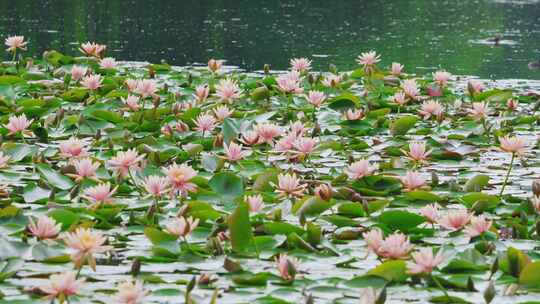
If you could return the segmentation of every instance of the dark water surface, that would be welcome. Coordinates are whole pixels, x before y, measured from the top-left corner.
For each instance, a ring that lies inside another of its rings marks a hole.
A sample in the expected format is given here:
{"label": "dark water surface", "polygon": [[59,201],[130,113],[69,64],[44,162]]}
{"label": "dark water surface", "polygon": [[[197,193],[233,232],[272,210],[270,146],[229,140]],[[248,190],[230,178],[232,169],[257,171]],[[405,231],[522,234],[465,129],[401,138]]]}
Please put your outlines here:
{"label": "dark water surface", "polygon": [[[207,61],[209,57],[229,59],[227,63],[251,70],[262,68],[263,63],[270,63],[273,69],[286,69],[290,57],[303,56],[313,58],[315,68],[326,69],[329,63],[334,63],[341,69],[355,68],[354,59],[360,52],[373,49],[383,54],[383,66],[395,61],[405,63],[406,71],[425,72],[442,66],[453,73],[476,75],[487,78],[517,78],[540,79],[540,70],[530,70],[527,65],[530,61],[540,60],[540,1],[468,0],[419,0],[415,1],[397,0],[313,0],[262,1],[252,0],[125,0],[119,1],[43,0],[0,0],[0,36],[20,34],[28,36],[32,55],[52,47],[69,54],[76,54],[77,44],[89,40],[107,44],[110,48],[109,55],[121,60],[142,60],[156,62],[163,59],[172,64],[181,65]],[[501,44],[495,47],[489,39],[501,34]]]}

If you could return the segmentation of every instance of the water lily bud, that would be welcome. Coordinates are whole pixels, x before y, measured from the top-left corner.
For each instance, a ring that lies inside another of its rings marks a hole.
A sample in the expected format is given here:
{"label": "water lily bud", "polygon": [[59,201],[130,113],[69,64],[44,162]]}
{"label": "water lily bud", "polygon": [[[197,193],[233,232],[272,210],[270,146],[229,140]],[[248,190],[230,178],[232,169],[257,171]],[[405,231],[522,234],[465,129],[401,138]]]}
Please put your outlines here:
{"label": "water lily bud", "polygon": [[334,64],[329,64],[329,72],[333,74],[337,74],[338,73],[337,68]]}
{"label": "water lily bud", "polygon": [[220,238],[216,237],[211,237],[207,240],[207,244],[206,246],[209,252],[216,256],[222,255],[224,252],[224,251]]}
{"label": "water lily bud", "polygon": [[212,276],[210,274],[204,273],[200,275],[198,279],[198,284],[202,285],[206,285],[210,284],[213,280]]}
{"label": "water lily bud", "polygon": [[189,131],[189,126],[185,123],[181,121],[179,122],[177,122],[175,126],[176,131],[181,132],[185,132]]}
{"label": "water lily bud", "polygon": [[536,196],[540,196],[540,181],[538,180],[534,180],[532,183],[532,190],[534,195]]}
{"label": "water lily bud", "polygon": [[483,294],[484,299],[486,302],[488,304],[492,301],[496,294],[496,291],[494,286],[493,281],[490,281],[488,285]]}
{"label": "water lily bud", "polygon": [[316,81],[317,80],[314,74],[309,73],[308,76],[308,81],[310,84],[314,84]]}
{"label": "water lily bud", "polygon": [[491,279],[492,276],[498,271],[499,267],[499,261],[498,257],[496,257],[490,268],[490,275],[489,279]]}
{"label": "water lily bud", "polygon": [[312,304],[316,303],[314,301],[314,299],[311,293],[307,295],[305,302],[305,304]]}
{"label": "water lily bud", "polygon": [[263,68],[264,72],[265,75],[269,75],[270,73],[270,65],[268,64],[264,64]]}
{"label": "water lily bud", "polygon": [[472,276],[469,276],[467,282],[467,290],[470,291],[477,291],[474,285],[474,283],[471,277]]}
{"label": "water lily bud", "polygon": [[150,66],[148,69],[149,76],[151,79],[155,78],[156,72],[154,68]]}
{"label": "water lily bud", "polygon": [[222,133],[220,133],[214,137],[213,146],[216,148],[222,147],[223,145],[224,138]]}
{"label": "water lily bud", "polygon": [[325,201],[329,201],[332,197],[332,193],[333,191],[331,186],[327,184],[320,184],[322,185],[317,186],[314,191],[316,196]]}
{"label": "water lily bud", "polygon": [[188,284],[187,283],[186,289],[187,293],[190,293],[194,288],[196,284],[196,278],[194,275]]}
{"label": "water lily bud", "polygon": [[96,141],[99,141],[101,138],[101,129],[98,129],[94,137]]}
{"label": "water lily bud", "polygon": [[160,97],[156,95],[153,99],[153,102],[154,108],[158,108],[160,104],[161,99]]}
{"label": "water lily bud", "polygon": [[136,257],[133,261],[131,269],[131,275],[135,277],[140,273],[141,263],[139,259],[137,258]]}
{"label": "water lily bud", "polygon": [[242,271],[242,267],[241,266],[238,262],[233,260],[228,257],[226,257],[224,261],[224,263],[223,268],[232,273]]}
{"label": "water lily bud", "polygon": [[376,299],[375,304],[384,304],[386,300],[387,295],[386,286],[384,286],[384,287],[379,294]]}
{"label": "water lily bud", "polygon": [[535,228],[537,237],[539,237],[540,235],[540,221],[539,221],[537,222],[536,223]]}
{"label": "water lily bud", "polygon": [[519,285],[514,283],[513,283],[509,285],[508,285],[504,291],[503,294],[505,296],[511,296],[515,295],[515,294],[519,288]]}
{"label": "water lily bud", "polygon": [[57,112],[55,118],[55,123],[57,124],[61,122],[64,117],[65,111],[63,108],[60,108]]}
{"label": "water lily bud", "polygon": [[172,109],[171,107],[171,111],[173,112],[173,114],[177,115],[181,112],[182,108],[182,104],[177,102],[178,103],[173,104]]}
{"label": "water lily bud", "polygon": [[187,77],[188,84],[190,87],[193,81],[193,77],[191,73],[188,73],[188,79]]}
{"label": "water lily bud", "polygon": [[261,100],[267,99],[271,96],[270,95],[268,88],[265,86],[261,86],[256,88],[251,92],[251,95],[252,99],[256,101]]}
{"label": "water lily bud", "polygon": [[439,179],[437,173],[434,171],[432,171],[431,174],[431,185],[432,187],[436,187],[439,183]]}

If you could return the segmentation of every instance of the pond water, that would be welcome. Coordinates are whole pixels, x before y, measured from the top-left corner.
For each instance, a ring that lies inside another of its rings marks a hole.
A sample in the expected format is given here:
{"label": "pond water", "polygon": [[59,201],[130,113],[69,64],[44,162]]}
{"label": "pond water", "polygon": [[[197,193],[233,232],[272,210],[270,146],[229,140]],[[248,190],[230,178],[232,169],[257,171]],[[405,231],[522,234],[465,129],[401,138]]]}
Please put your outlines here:
{"label": "pond water", "polygon": [[[404,63],[407,70],[423,73],[436,68],[444,68],[455,74],[476,75],[485,78],[507,78],[540,79],[540,70],[528,69],[528,63],[540,59],[540,2],[535,0],[492,0],[458,1],[421,0],[413,1],[388,0],[378,1],[305,1],[260,1],[238,0],[231,1],[199,0],[167,1],[79,1],[23,1],[1,0],[0,35],[23,34],[31,40],[30,53],[36,54],[48,48],[53,48],[66,53],[76,53],[78,43],[93,40],[109,45],[109,54],[120,60],[135,60],[158,61],[162,59],[172,64],[181,65],[207,61],[209,57],[226,58],[229,64],[250,70],[260,69],[265,63],[271,63],[274,70],[287,68],[289,58],[303,56],[313,58],[316,69],[326,69],[330,62],[342,69],[352,69],[355,65],[354,58],[362,51],[373,49],[383,54],[383,65],[389,65],[391,60]],[[499,34],[501,39],[499,46],[494,46],[491,40]]]}

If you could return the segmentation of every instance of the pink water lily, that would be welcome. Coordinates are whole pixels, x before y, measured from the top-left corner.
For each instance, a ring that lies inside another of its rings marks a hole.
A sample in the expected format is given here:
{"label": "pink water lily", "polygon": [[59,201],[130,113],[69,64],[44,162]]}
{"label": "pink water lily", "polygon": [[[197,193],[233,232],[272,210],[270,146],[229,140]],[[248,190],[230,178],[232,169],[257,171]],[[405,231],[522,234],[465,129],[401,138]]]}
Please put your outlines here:
{"label": "pink water lily", "polygon": [[201,103],[205,101],[208,98],[210,90],[208,86],[209,85],[200,85],[196,87],[195,92],[193,95],[198,102]]}
{"label": "pink water lily", "polygon": [[249,210],[250,212],[255,213],[259,212],[264,208],[264,204],[263,197],[259,194],[255,195],[247,195],[244,197],[244,201],[248,204]]}
{"label": "pink water lily", "polygon": [[170,189],[169,180],[167,177],[158,176],[154,175],[152,175],[145,178],[143,184],[145,190],[151,195],[158,198],[163,196],[168,193],[169,189]]}
{"label": "pink water lily", "polygon": [[351,121],[358,120],[362,119],[364,117],[364,113],[363,109],[348,109],[344,114],[344,119]]}
{"label": "pink water lily", "polygon": [[28,120],[25,114],[23,114],[19,116],[11,116],[9,119],[8,123],[5,127],[7,128],[9,132],[8,134],[11,135],[21,132],[21,134],[25,135],[29,135],[32,133],[26,129],[32,124],[33,120]]}
{"label": "pink water lily", "polygon": [[93,162],[90,158],[84,158],[80,159],[75,159],[71,162],[75,168],[76,172],[75,174],[69,174],[67,175],[75,178],[76,182],[80,182],[86,178],[97,180],[96,172],[100,165],[101,164],[97,162]]}
{"label": "pink water lily", "polygon": [[368,160],[364,159],[363,159],[350,164],[345,170],[345,174],[346,174],[352,179],[360,179],[366,176],[370,175],[376,170],[376,166],[371,166]]}
{"label": "pink water lily", "polygon": [[226,106],[224,104],[213,109],[213,111],[216,117],[219,121],[222,121],[233,114],[233,110],[230,109]]}
{"label": "pink water lily", "polygon": [[190,182],[196,175],[197,177],[197,172],[193,168],[189,166],[184,164],[180,165],[174,164],[162,170],[167,175],[170,184],[172,188],[173,193],[185,196],[190,192],[196,192],[197,187],[194,183]]}
{"label": "pink water lily", "polygon": [[207,64],[208,68],[211,72],[218,72],[221,68],[223,64],[223,62],[222,60],[210,59]]}
{"label": "pink water lily", "polygon": [[4,152],[0,151],[0,169],[5,168],[8,166],[9,160],[12,158],[8,155],[4,155]]}
{"label": "pink water lily", "polygon": [[223,146],[225,154],[225,158],[230,161],[233,162],[237,161],[242,159],[248,155],[248,151],[244,150],[243,151],[243,146],[241,144],[237,144],[233,142],[230,142],[229,145],[224,144],[226,145]]}
{"label": "pink water lily", "polygon": [[77,279],[75,272],[68,271],[63,273],[50,275],[48,282],[39,288],[46,295],[45,299],[51,300],[54,299],[58,299],[61,304],[65,302],[68,297],[78,294],[82,287],[86,279]]}
{"label": "pink water lily", "polygon": [[407,157],[413,161],[418,162],[425,162],[429,157],[431,153],[431,150],[427,150],[426,147],[426,143],[422,141],[414,141],[409,144],[409,151],[401,150]]}
{"label": "pink water lily", "polygon": [[88,152],[89,148],[86,142],[74,137],[72,137],[67,140],[63,141],[62,140],[59,144],[60,156],[67,159],[84,157],[88,156]]}
{"label": "pink water lily", "polygon": [[154,97],[156,94],[158,89],[156,80],[151,79],[143,79],[139,81],[138,81],[135,89],[134,92],[140,95],[143,99],[149,97]]}
{"label": "pink water lily", "polygon": [[138,96],[129,94],[126,98],[121,97],[122,102],[131,110],[133,111],[137,111],[141,108],[140,107],[139,103],[140,99]]}
{"label": "pink water lily", "polygon": [[142,281],[136,281],[134,282],[129,280],[123,282],[118,285],[117,290],[118,290],[115,296],[115,303],[120,304],[141,304],[145,303],[146,296],[149,294],[149,290],[145,289]]}
{"label": "pink water lily", "polygon": [[88,56],[99,57],[97,58],[102,57],[102,53],[106,50],[106,46],[104,45],[98,44],[94,42],[87,42],[82,44],[81,43],[80,51],[83,53]]}
{"label": "pink water lily", "polygon": [[78,81],[82,79],[86,74],[88,70],[86,67],[85,67],[74,65],[71,70],[70,72],[71,74],[71,79],[75,81]]}
{"label": "pink water lily", "polygon": [[502,151],[511,153],[515,153],[515,154],[520,156],[524,154],[525,153],[527,149],[527,145],[524,139],[518,136],[513,136],[506,135],[508,136],[499,137],[500,147]]}
{"label": "pink water lily", "polygon": [[402,64],[395,62],[393,62],[391,66],[390,71],[392,75],[397,76],[401,75],[402,71],[404,67]]}
{"label": "pink water lily", "polygon": [[14,52],[18,49],[22,50],[26,50],[27,41],[26,43],[24,40],[24,36],[11,36],[5,39],[5,44],[8,48],[5,50],[9,52]]}
{"label": "pink water lily", "polygon": [[433,254],[433,250],[430,248],[421,248],[418,252],[412,253],[413,262],[407,262],[407,269],[409,273],[413,274],[430,273],[440,264],[444,261],[444,258],[442,250],[439,250],[436,255]]}
{"label": "pink water lily", "polygon": [[144,155],[139,155],[134,149],[130,149],[126,151],[122,151],[118,152],[116,156],[107,161],[108,167],[121,177],[125,177],[129,175],[130,170],[141,170],[141,162],[144,158]]}
{"label": "pink water lily", "polygon": [[107,182],[108,183],[102,183],[95,186],[86,188],[82,197],[88,200],[92,203],[91,207],[93,208],[99,206],[103,204],[112,204],[113,200],[112,198],[118,187],[111,189],[111,185]]}
{"label": "pink water lily", "polygon": [[407,79],[402,82],[401,87],[405,95],[409,98],[413,100],[417,100],[420,94],[420,90],[416,81],[417,80],[411,79]]}
{"label": "pink water lily", "polygon": [[218,85],[216,85],[216,95],[219,99],[221,101],[225,102],[230,103],[240,98],[241,91],[236,81],[231,79],[223,79],[219,81]]}
{"label": "pink water lily", "polygon": [[61,224],[56,222],[53,218],[44,215],[38,217],[36,223],[32,217],[29,217],[28,231],[37,238],[42,239],[53,239],[57,237],[61,230]]}
{"label": "pink water lily", "polygon": [[92,74],[94,75],[90,75],[83,77],[80,83],[82,86],[89,90],[94,91],[98,89],[103,86],[102,82],[103,80],[101,75],[97,74]]}
{"label": "pink water lily", "polygon": [[492,221],[488,220],[485,216],[486,215],[481,215],[479,216],[473,216],[471,217],[469,226],[466,227],[464,231],[466,235],[472,238],[481,235],[489,230],[492,224]]}
{"label": "pink water lily", "polygon": [[445,215],[441,216],[438,220],[438,224],[447,229],[455,231],[463,228],[469,222],[471,218],[471,214],[465,209],[458,209],[456,210],[449,210]]}
{"label": "pink water lily", "polygon": [[432,223],[436,223],[439,216],[438,212],[439,208],[440,207],[436,204],[429,204],[420,209],[420,214],[425,217],[428,222],[434,224]]}
{"label": "pink water lily", "polygon": [[312,61],[306,58],[294,58],[290,60],[290,64],[293,71],[294,70],[300,72],[305,72],[310,70]]}
{"label": "pink water lily", "polygon": [[294,71],[291,72],[279,75],[276,81],[280,90],[285,93],[299,94],[303,92],[303,88],[301,86],[300,79],[298,73]]}
{"label": "pink water lily", "polygon": [[274,124],[270,123],[262,123],[255,126],[255,131],[257,132],[259,140],[259,143],[266,143],[271,145],[273,143],[273,139],[278,136],[282,134],[282,129],[278,126]]}
{"label": "pink water lily", "polygon": [[430,100],[423,103],[420,110],[418,111],[420,115],[422,115],[424,119],[428,119],[432,117],[439,118],[441,117],[443,113],[443,109],[442,105],[438,102],[433,100]]}
{"label": "pink water lily", "polygon": [[426,181],[422,176],[421,174],[415,171],[407,171],[405,176],[401,177],[400,179],[405,191],[412,191],[419,188],[423,187],[425,185]]}
{"label": "pink water lily", "polygon": [[320,107],[326,99],[328,97],[323,92],[319,91],[309,91],[307,96],[306,97],[309,103],[316,107]]}
{"label": "pink water lily", "polygon": [[321,82],[324,86],[334,88],[339,86],[341,82],[342,78],[340,75],[331,74],[327,74]]}
{"label": "pink water lily", "polygon": [[104,245],[107,240],[100,232],[84,228],[77,228],[75,232],[65,233],[63,237],[65,244],[72,250],[71,257],[72,260],[75,264],[76,268],[81,268],[86,262],[96,272],[96,262],[94,254],[107,252],[112,250],[113,246]]}
{"label": "pink water lily", "polygon": [[203,133],[209,133],[213,131],[215,129],[216,125],[216,120],[213,115],[206,113],[204,114],[200,114],[194,121],[194,122],[196,126],[196,130]]}
{"label": "pink water lily", "polygon": [[186,218],[182,217],[175,218],[170,222],[166,226],[166,231],[173,235],[180,237],[185,237],[189,236],[198,225],[199,223],[199,219],[193,219],[192,217]]}
{"label": "pink water lily", "polygon": [[379,62],[380,60],[380,55],[376,54],[376,52],[374,51],[368,51],[370,52],[365,52],[360,54],[357,59],[357,63],[366,67],[367,66],[372,66]]}
{"label": "pink water lily", "polygon": [[288,174],[278,174],[278,183],[277,187],[276,192],[278,192],[280,197],[301,197],[303,196],[307,186],[306,184],[302,184],[300,179],[295,174],[291,174],[287,173]]}
{"label": "pink water lily", "polygon": [[401,233],[393,233],[384,239],[376,253],[381,257],[389,259],[402,259],[406,258],[409,254],[413,247],[410,243],[408,236]]}
{"label": "pink water lily", "polygon": [[400,91],[401,92],[396,92],[392,97],[392,101],[398,105],[401,106],[403,106],[408,103],[408,99],[405,94],[404,92]]}
{"label": "pink water lily", "polygon": [[293,144],[295,149],[300,153],[306,155],[310,154],[316,149],[318,142],[316,139],[308,137],[300,137],[295,140]]}
{"label": "pink water lily", "polygon": [[111,57],[106,57],[101,60],[100,63],[99,62],[101,68],[106,69],[114,69],[117,67],[117,63],[115,59]]}
{"label": "pink water lily", "polygon": [[475,120],[479,120],[486,119],[488,115],[489,110],[487,102],[476,102],[472,104],[472,108],[467,110],[467,111]]}
{"label": "pink water lily", "polygon": [[437,71],[433,73],[433,78],[434,82],[443,87],[447,86],[449,79],[450,81],[451,75],[451,74],[445,71]]}
{"label": "pink water lily", "polygon": [[277,268],[280,275],[283,279],[289,281],[294,279],[299,269],[300,264],[299,260],[293,257],[290,257],[286,254],[280,254],[276,259]]}
{"label": "pink water lily", "polygon": [[367,245],[369,251],[370,251],[376,254],[378,253],[381,246],[384,240],[384,236],[382,232],[379,228],[372,228],[374,229],[370,229],[370,231],[363,233],[363,237]]}

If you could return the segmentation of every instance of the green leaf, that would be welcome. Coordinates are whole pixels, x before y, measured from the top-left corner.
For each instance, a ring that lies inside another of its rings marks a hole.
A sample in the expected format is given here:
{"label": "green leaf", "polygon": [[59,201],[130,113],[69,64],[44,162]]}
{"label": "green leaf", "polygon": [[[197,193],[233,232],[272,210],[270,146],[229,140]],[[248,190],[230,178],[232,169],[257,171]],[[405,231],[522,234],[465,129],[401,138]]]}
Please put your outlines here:
{"label": "green leaf", "polygon": [[260,272],[262,273],[251,274],[253,273],[246,273],[238,275],[235,275],[232,277],[232,281],[237,284],[241,285],[258,286],[266,286],[268,280],[269,274],[265,272]]}
{"label": "green leaf", "polygon": [[490,180],[489,176],[481,174],[479,174],[468,180],[466,184],[465,185],[465,191],[468,192],[479,192],[489,184],[489,180]]}
{"label": "green leaf", "polygon": [[431,303],[450,304],[470,304],[470,302],[458,297],[452,296],[442,295],[444,296],[439,296],[433,297],[429,300]]}
{"label": "green leaf", "polygon": [[209,181],[208,184],[213,191],[222,196],[226,197],[230,199],[241,196],[244,192],[244,186],[241,178],[233,173],[225,172],[215,174]]}
{"label": "green leaf", "polygon": [[424,217],[417,214],[406,211],[400,210],[391,210],[383,212],[378,219],[379,222],[392,230],[399,230],[405,232],[411,229],[416,227],[425,221]]}
{"label": "green leaf", "polygon": [[119,113],[111,111],[99,109],[98,110],[94,110],[91,114],[91,116],[97,119],[98,119],[110,122],[115,123],[115,124],[122,123],[124,120]]}
{"label": "green leaf", "polygon": [[67,177],[52,169],[49,165],[45,164],[37,164],[36,167],[46,181],[52,186],[59,189],[63,190],[67,190],[71,189],[74,185],[73,181]]}
{"label": "green leaf", "polygon": [[240,132],[240,128],[241,122],[233,119],[229,117],[228,117],[224,119],[222,126],[222,131],[224,142],[224,143],[229,144],[231,140],[235,139],[238,135]]}
{"label": "green leaf", "polygon": [[229,216],[227,221],[229,229],[232,249],[238,253],[245,253],[251,248],[253,237],[249,215],[249,208],[246,202],[240,202],[234,212]]}
{"label": "green leaf", "polygon": [[519,283],[524,286],[528,288],[540,288],[540,261],[536,261],[536,262],[529,263],[524,267],[519,276]]}
{"label": "green leaf", "polygon": [[358,106],[360,101],[358,97],[350,93],[344,93],[338,96],[337,96],[330,100],[328,106],[332,109],[338,111],[345,111],[349,109],[353,109],[357,107]]}
{"label": "green leaf", "polygon": [[382,278],[381,276],[375,275],[361,275],[363,276],[358,276],[351,279],[345,282],[344,284],[349,287],[354,288],[368,288],[366,287],[380,288],[384,287],[387,283],[386,279]]}
{"label": "green leaf", "polygon": [[323,200],[318,197],[314,196],[307,196],[298,201],[293,208],[293,210],[299,217],[308,216],[316,216],[327,210],[335,204],[332,202]]}
{"label": "green leaf", "polygon": [[437,202],[443,199],[439,196],[431,192],[419,190],[415,190],[415,191],[408,192],[404,195],[410,199],[414,200],[432,202]]}
{"label": "green leaf", "polygon": [[408,276],[406,272],[407,268],[406,266],[406,262],[401,260],[391,260],[383,263],[368,272],[367,274],[370,275],[381,277],[390,282],[404,282],[407,280]]}
{"label": "green leaf", "polygon": [[62,229],[66,229],[70,227],[72,225],[78,222],[81,216],[77,213],[75,213],[66,209],[55,209],[51,211],[46,214],[57,222],[62,224]]}
{"label": "green leaf", "polygon": [[23,198],[26,203],[32,203],[41,200],[46,199],[50,196],[51,192],[51,190],[41,188],[34,183],[35,182],[30,182],[24,187],[23,192]]}
{"label": "green leaf", "polygon": [[283,222],[266,222],[263,226],[264,231],[266,234],[275,235],[281,234],[282,235],[288,235],[292,233],[302,234],[304,231],[303,229],[295,225],[289,223]]}
{"label": "green leaf", "polygon": [[405,135],[410,129],[414,127],[418,119],[416,116],[408,115],[393,121],[390,125],[390,130],[392,135]]}
{"label": "green leaf", "polygon": [[153,245],[160,245],[169,242],[175,242],[177,241],[177,237],[175,236],[155,228],[151,227],[145,227],[144,232],[145,236],[150,240]]}

